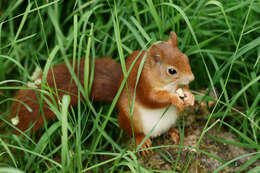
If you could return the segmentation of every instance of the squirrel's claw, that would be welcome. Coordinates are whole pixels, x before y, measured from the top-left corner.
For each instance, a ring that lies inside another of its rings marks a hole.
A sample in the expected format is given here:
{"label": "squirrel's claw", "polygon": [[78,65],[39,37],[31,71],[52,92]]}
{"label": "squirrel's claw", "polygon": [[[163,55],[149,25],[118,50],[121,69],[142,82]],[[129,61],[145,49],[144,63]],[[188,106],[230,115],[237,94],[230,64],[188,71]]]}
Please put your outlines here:
{"label": "squirrel's claw", "polygon": [[194,96],[191,92],[191,91],[185,89],[183,92],[184,92],[184,105],[187,106],[193,106],[195,101],[195,97]]}
{"label": "squirrel's claw", "polygon": [[[150,154],[151,153],[153,153],[153,150],[151,149],[147,149],[150,148],[152,146],[152,142],[150,138],[148,138],[143,144],[141,147],[141,151],[142,149],[141,154],[142,156],[146,156]],[[136,143],[136,147],[138,147],[142,142],[145,137],[145,135],[139,135],[135,137]]]}
{"label": "squirrel's claw", "polygon": [[174,104],[180,113],[184,111],[184,103],[180,98],[179,102],[175,103],[171,103]]}
{"label": "squirrel's claw", "polygon": [[172,104],[175,106],[180,113],[184,111],[184,101],[176,94],[174,94],[171,99]]}

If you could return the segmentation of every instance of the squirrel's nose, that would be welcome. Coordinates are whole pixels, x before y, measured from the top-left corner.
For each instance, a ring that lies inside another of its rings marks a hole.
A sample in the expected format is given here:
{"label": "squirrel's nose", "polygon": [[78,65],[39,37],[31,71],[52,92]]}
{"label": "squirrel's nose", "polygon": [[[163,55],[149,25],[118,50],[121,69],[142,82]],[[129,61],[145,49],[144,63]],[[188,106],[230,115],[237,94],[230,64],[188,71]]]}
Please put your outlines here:
{"label": "squirrel's nose", "polygon": [[183,85],[187,85],[192,81],[194,80],[194,75],[192,74],[188,75],[187,75],[184,77],[183,78],[181,81],[182,86]]}
{"label": "squirrel's nose", "polygon": [[189,80],[190,82],[194,80],[194,78],[195,78],[193,74],[189,76]]}
{"label": "squirrel's nose", "polygon": [[194,78],[195,78],[193,74],[188,75],[186,76],[184,81],[183,82],[184,85],[186,85],[190,83],[190,82],[194,80]]}

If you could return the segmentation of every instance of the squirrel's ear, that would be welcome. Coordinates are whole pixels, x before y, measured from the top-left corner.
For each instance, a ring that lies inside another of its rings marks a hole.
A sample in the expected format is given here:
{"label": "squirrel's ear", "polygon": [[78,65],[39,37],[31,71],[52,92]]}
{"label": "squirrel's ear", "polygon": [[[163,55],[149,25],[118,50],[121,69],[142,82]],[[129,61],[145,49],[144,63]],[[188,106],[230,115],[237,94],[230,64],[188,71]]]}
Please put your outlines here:
{"label": "squirrel's ear", "polygon": [[156,45],[152,45],[149,51],[149,57],[151,57],[151,60],[156,63],[160,63],[161,61],[161,55],[160,50]]}
{"label": "squirrel's ear", "polygon": [[173,47],[177,47],[177,36],[175,32],[171,31],[170,33],[170,37],[168,41]]}

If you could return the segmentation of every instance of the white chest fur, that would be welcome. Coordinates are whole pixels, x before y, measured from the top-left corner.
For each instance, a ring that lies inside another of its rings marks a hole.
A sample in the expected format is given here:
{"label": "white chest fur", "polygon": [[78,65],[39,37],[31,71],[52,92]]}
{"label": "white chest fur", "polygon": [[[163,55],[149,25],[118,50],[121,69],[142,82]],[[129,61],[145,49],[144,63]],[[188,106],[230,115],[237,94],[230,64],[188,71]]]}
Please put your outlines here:
{"label": "white chest fur", "polygon": [[149,109],[141,107],[138,107],[139,113],[141,117],[144,134],[147,135],[151,130],[151,137],[155,137],[158,136],[167,131],[172,127],[176,120],[178,116],[178,112],[176,108],[174,106],[170,106],[168,110],[166,109],[168,108],[153,109]]}

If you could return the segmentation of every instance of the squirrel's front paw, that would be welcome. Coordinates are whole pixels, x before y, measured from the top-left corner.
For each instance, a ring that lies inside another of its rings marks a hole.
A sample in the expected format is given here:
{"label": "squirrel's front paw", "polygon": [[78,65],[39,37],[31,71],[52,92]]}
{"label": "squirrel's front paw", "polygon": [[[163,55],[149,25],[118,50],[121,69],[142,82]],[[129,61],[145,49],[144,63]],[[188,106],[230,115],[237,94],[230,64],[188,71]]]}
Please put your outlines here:
{"label": "squirrel's front paw", "polygon": [[176,96],[176,98],[175,96],[173,100],[172,98],[172,104],[177,108],[179,112],[183,112],[184,110],[184,102],[180,97]]}
{"label": "squirrel's front paw", "polygon": [[188,90],[183,90],[184,96],[184,105],[186,106],[190,106],[188,105],[193,106],[194,105],[195,99],[194,95]]}

